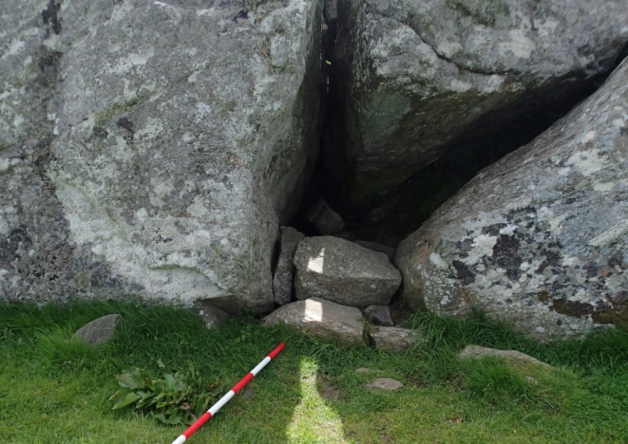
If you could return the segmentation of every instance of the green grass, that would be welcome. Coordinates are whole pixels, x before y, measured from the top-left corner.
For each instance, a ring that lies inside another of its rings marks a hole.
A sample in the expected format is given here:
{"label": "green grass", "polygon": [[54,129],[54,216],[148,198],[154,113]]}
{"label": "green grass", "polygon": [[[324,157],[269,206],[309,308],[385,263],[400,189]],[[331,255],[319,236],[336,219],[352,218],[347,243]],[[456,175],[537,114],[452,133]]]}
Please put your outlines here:
{"label": "green grass", "polygon": [[[477,315],[465,322],[446,320],[421,312],[412,321],[429,336],[428,346],[400,355],[390,355],[361,347],[339,349],[332,344],[279,328],[265,329],[255,318],[239,318],[218,332],[205,329],[201,321],[188,311],[158,306],[145,308],[135,303],[100,303],[35,306],[0,305],[0,443],[171,443],[185,428],[164,426],[150,416],[128,410],[111,410],[110,396],[119,388],[114,376],[133,366],[155,370],[159,359],[172,371],[192,364],[204,375],[208,387],[217,381],[225,392],[280,342],[287,343],[284,351],[190,441],[197,443],[536,443],[628,442],[628,332],[614,331],[582,341],[539,345]],[[530,365],[511,366],[499,360],[459,361],[455,355],[462,346],[470,343],[522,351],[554,365],[554,371]],[[74,331],[86,322],[108,313],[122,313],[122,321],[113,342],[101,348],[91,348],[69,339]],[[394,393],[373,391],[363,386],[377,377],[393,377],[406,385]],[[372,369],[367,373],[355,373],[360,366]]]}

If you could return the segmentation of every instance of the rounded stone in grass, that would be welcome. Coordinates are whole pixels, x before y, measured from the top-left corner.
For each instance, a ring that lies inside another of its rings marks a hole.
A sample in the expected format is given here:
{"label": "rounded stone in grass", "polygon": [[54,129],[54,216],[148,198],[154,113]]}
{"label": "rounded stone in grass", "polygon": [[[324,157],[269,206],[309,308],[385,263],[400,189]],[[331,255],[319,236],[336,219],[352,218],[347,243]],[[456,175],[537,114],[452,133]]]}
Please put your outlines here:
{"label": "rounded stone in grass", "polygon": [[273,312],[264,319],[265,325],[273,325],[281,323],[297,331],[304,331],[313,336],[333,339],[339,344],[343,346],[355,344],[363,344],[363,326],[360,312],[357,308],[345,306],[319,298],[312,298],[306,300],[294,302],[283,306]]}
{"label": "rounded stone in grass", "polygon": [[368,334],[376,348],[391,353],[401,353],[411,349],[421,343],[422,336],[418,330],[396,327],[389,327],[377,326],[371,328]]}
{"label": "rounded stone in grass", "polygon": [[480,359],[491,356],[502,358],[512,363],[522,364],[523,363],[528,363],[540,365],[547,368],[551,368],[550,365],[524,353],[514,350],[502,350],[474,345],[467,345],[464,349],[460,351],[459,356],[462,359]]}
{"label": "rounded stone in grass", "polygon": [[372,383],[365,385],[369,388],[388,391],[395,391],[405,386],[400,382],[391,378],[376,378]]}
{"label": "rounded stone in grass", "polygon": [[118,314],[112,314],[103,316],[92,321],[78,329],[74,334],[73,337],[79,339],[88,344],[96,346],[105,344],[113,339],[114,333],[119,321],[120,315]]}

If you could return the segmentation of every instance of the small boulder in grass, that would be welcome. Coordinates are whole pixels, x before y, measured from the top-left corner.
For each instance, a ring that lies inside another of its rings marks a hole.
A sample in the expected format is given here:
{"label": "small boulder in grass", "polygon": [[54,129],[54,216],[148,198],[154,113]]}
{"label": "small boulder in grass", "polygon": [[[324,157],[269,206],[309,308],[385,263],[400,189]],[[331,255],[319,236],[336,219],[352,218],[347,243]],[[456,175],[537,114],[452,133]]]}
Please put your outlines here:
{"label": "small boulder in grass", "polygon": [[228,323],[229,314],[220,308],[204,300],[199,300],[194,302],[194,306],[199,316],[203,321],[208,329],[214,329],[218,330]]}
{"label": "small boulder in grass", "polygon": [[316,298],[293,302],[282,306],[264,318],[265,325],[273,325],[282,323],[293,330],[304,331],[315,337],[330,338],[343,346],[355,344],[363,344],[363,326],[361,318],[361,313],[357,308],[341,305],[327,300]]}
{"label": "small boulder in grass", "polygon": [[418,330],[396,327],[392,327],[374,326],[376,327],[371,327],[368,333],[375,348],[384,351],[392,353],[401,353],[409,350],[418,345],[422,339],[422,335]]}
{"label": "small boulder in grass", "polygon": [[96,319],[81,327],[74,333],[73,338],[77,338],[90,345],[96,346],[105,344],[111,341],[115,333],[115,330],[119,322],[120,316],[119,314],[110,314]]}
{"label": "small boulder in grass", "polygon": [[387,391],[395,391],[405,386],[400,382],[394,379],[390,378],[377,378],[371,383],[366,385],[368,388]]}
{"label": "small boulder in grass", "polygon": [[488,356],[496,356],[505,359],[510,362],[519,364],[528,363],[537,364],[551,369],[550,365],[521,352],[514,350],[502,350],[473,345],[467,345],[459,354],[460,359],[481,359]]}

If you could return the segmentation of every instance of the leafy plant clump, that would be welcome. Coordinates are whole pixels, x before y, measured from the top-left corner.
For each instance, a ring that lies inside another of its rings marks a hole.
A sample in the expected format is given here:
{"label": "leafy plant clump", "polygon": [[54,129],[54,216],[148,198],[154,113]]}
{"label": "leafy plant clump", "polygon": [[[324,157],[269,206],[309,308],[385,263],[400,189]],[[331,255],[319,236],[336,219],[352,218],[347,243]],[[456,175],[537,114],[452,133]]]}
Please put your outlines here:
{"label": "leafy plant clump", "polygon": [[222,391],[217,381],[208,387],[204,384],[199,372],[190,363],[188,371],[165,372],[163,363],[159,361],[160,370],[156,373],[144,369],[134,368],[116,376],[121,388],[109,400],[114,403],[112,409],[133,408],[152,415],[162,423],[171,425],[186,424],[191,424],[208,409],[210,402]]}

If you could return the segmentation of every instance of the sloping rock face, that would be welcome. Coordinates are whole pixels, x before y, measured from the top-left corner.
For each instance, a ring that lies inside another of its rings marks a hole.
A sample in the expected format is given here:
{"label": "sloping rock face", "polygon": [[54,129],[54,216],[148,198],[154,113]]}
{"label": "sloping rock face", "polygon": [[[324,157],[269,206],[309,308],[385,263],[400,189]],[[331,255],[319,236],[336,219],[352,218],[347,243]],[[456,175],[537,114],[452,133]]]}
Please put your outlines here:
{"label": "sloping rock face", "polygon": [[299,244],[294,259],[296,269],[295,288],[297,299],[307,299],[313,297],[318,297],[346,305],[361,308],[371,305],[387,305],[401,283],[401,275],[384,254],[372,251],[346,240],[329,236],[307,237]]}
{"label": "sloping rock face", "polygon": [[335,144],[339,154],[337,159],[350,179],[349,196],[355,204],[372,197],[378,192],[397,185],[434,160],[453,142],[469,133],[485,131],[484,124],[490,121],[489,130],[494,132],[500,121],[514,118],[510,110],[551,103],[595,75],[609,70],[622,47],[628,40],[628,0],[604,0],[593,2],[586,0],[430,0],[418,2],[407,0],[339,0],[338,38],[332,63],[331,92]]}
{"label": "sloping rock face", "polygon": [[135,293],[146,297],[187,302],[207,297],[229,309],[267,310],[272,306],[271,253],[279,222],[294,214],[317,149],[316,130],[320,57],[320,2],[265,1],[247,14],[238,14],[243,2],[234,0],[218,2],[169,0],[121,2],[6,0],[1,18],[3,31],[0,64],[0,297],[7,299]]}
{"label": "sloping rock face", "polygon": [[422,302],[430,310],[444,315],[464,316],[473,305],[485,310],[489,316],[506,322],[525,334],[542,339],[577,336],[613,323],[628,320],[628,61],[624,61],[602,88],[537,139],[483,171],[443,206],[417,231],[401,243],[395,259],[404,278],[403,297],[415,310]]}

